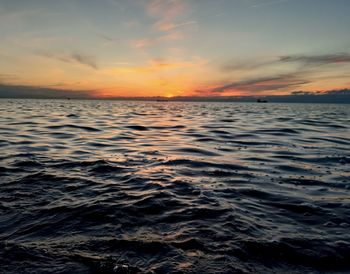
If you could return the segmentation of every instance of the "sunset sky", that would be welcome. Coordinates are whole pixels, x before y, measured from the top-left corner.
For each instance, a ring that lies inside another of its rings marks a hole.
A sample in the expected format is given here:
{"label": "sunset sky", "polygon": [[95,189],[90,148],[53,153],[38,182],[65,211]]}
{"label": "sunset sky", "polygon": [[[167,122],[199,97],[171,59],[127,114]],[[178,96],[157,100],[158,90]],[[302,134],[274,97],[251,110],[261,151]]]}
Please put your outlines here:
{"label": "sunset sky", "polygon": [[350,87],[350,0],[344,0],[128,0],[0,0],[0,84],[66,90],[71,92],[86,91],[91,95],[104,97],[115,96],[225,96],[289,94],[293,91],[318,91]]}

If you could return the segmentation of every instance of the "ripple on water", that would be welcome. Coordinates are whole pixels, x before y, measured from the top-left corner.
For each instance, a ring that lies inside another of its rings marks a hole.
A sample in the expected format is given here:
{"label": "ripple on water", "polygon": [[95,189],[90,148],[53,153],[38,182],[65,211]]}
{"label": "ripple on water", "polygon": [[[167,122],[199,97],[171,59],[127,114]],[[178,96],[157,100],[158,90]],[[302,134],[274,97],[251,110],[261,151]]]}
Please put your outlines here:
{"label": "ripple on water", "polygon": [[322,105],[244,104],[131,102],[58,100],[0,100],[0,216],[0,272],[9,273],[249,273],[346,273],[350,271],[350,237],[348,232],[350,224],[349,124],[349,107],[340,105]]}

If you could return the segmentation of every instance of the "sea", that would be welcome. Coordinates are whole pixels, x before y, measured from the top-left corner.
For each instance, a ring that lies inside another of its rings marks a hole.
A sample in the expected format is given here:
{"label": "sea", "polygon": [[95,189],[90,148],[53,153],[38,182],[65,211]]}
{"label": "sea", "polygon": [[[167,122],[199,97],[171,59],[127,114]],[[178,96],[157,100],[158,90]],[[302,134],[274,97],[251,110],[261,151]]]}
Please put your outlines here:
{"label": "sea", "polygon": [[221,273],[350,273],[350,105],[334,104],[311,104],[180,102],[139,102],[127,101],[0,99],[0,273],[123,273]]}

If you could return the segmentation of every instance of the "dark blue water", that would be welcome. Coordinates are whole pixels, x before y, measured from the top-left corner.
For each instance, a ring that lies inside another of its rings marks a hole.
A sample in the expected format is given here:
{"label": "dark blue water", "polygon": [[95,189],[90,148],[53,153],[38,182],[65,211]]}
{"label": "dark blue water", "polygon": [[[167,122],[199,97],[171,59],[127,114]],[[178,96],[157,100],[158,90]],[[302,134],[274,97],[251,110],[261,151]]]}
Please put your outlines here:
{"label": "dark blue water", "polygon": [[0,100],[0,273],[306,273],[350,273],[350,107],[345,105],[218,103],[131,102],[56,100]]}

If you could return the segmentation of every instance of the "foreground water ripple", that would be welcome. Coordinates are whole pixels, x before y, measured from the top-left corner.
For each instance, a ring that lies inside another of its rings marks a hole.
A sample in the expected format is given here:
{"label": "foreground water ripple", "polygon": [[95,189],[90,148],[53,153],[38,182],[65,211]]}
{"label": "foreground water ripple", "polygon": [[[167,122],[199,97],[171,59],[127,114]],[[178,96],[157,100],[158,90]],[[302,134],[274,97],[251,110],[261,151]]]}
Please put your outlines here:
{"label": "foreground water ripple", "polygon": [[7,273],[296,273],[350,272],[350,243],[350,108],[345,105],[311,105],[287,104],[138,102],[39,100],[0,100],[0,272]]}

